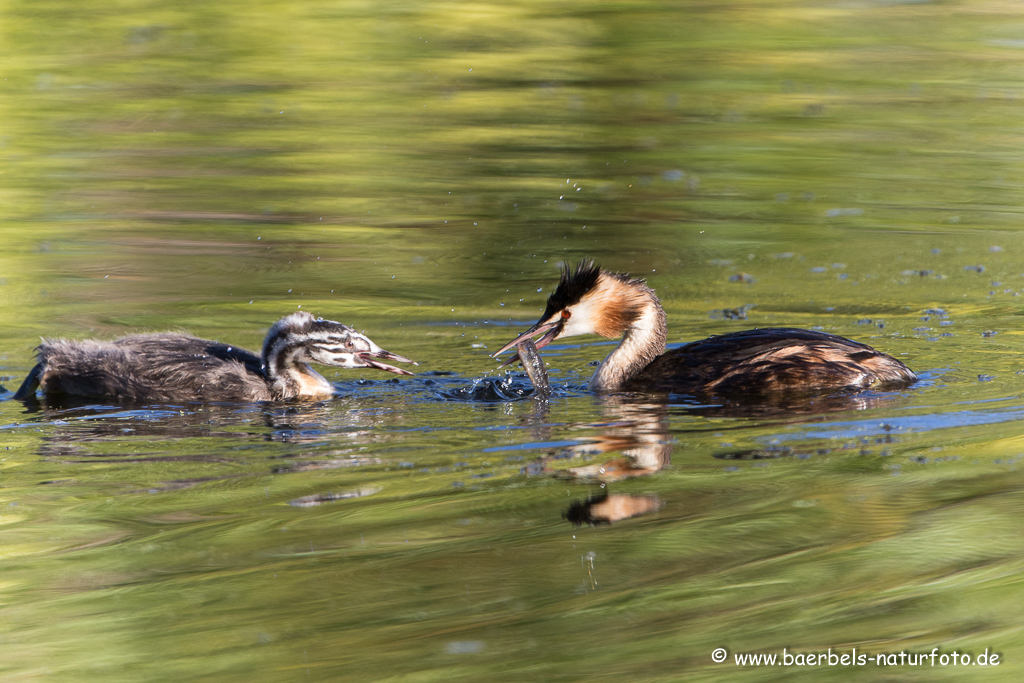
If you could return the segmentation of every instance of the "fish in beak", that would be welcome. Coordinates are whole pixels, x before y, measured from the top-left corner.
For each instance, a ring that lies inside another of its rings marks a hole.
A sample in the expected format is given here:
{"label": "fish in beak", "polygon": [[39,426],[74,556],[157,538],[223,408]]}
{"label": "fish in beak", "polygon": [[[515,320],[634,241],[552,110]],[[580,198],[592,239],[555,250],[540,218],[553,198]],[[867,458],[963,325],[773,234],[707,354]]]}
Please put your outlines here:
{"label": "fish in beak", "polygon": [[[505,345],[490,357],[495,358],[513,347],[540,334],[544,335],[535,341],[536,349],[541,349],[555,339],[561,333],[565,323],[565,318],[560,316],[556,320],[547,322],[540,321],[529,329]],[[520,360],[518,351],[498,368],[504,367]]]}

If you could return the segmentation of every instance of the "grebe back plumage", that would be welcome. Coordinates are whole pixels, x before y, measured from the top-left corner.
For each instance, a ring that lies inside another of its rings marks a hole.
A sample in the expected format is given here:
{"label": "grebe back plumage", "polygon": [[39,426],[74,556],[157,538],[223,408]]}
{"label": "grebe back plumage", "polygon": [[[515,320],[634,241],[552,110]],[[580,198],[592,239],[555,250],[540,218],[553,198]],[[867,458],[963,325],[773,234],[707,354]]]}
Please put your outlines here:
{"label": "grebe back plumage", "polygon": [[916,375],[901,362],[866,345],[836,335],[793,328],[763,328],[715,336],[665,352],[667,329],[665,313],[657,296],[644,280],[601,269],[591,260],[583,260],[574,271],[564,266],[559,284],[549,298],[543,315],[535,325],[493,355],[497,356],[527,338],[542,334],[535,344],[539,349],[558,338],[593,333],[609,338],[623,336],[619,346],[598,366],[588,386],[595,392],[636,391],[733,394],[759,394],[778,391],[812,391],[906,385],[916,381]]}
{"label": "grebe back plumage", "polygon": [[46,396],[109,399],[124,403],[183,401],[277,401],[298,398],[326,398],[333,394],[333,385],[309,366],[309,362],[348,368],[371,367],[402,375],[413,374],[381,361],[411,362],[410,360],[379,348],[371,339],[340,323],[316,318],[306,312],[296,312],[279,320],[268,330],[260,356],[235,346],[175,333],[134,335],[111,341],[46,340],[37,348],[38,362],[14,396],[29,401],[40,387]]}

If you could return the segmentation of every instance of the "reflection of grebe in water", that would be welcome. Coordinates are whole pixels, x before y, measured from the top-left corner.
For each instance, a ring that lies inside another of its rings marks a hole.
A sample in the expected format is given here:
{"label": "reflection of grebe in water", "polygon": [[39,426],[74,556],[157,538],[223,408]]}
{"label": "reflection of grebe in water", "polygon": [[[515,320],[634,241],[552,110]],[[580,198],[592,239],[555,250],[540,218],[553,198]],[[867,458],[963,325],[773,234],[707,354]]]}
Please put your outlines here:
{"label": "reflection of grebe in water", "polygon": [[673,442],[669,432],[667,405],[662,403],[629,401],[620,396],[601,396],[604,421],[597,426],[601,434],[595,439],[575,448],[582,453],[619,453],[623,456],[597,464],[576,466],[556,473],[562,476],[606,482],[618,481],[655,474],[670,464]]}
{"label": "reflection of grebe in water", "polygon": [[[618,452],[621,456],[595,463],[560,469],[549,468],[550,458],[544,458],[538,463],[544,472],[559,477],[605,484],[651,475],[670,465],[673,442],[668,430],[668,409],[665,403],[631,400],[627,395],[601,396],[604,418],[601,423],[587,426],[600,430],[598,435],[564,451],[578,456]],[[606,490],[601,493],[573,503],[562,516],[577,526],[585,524],[595,525],[606,524],[655,512],[662,506],[657,495],[635,495],[611,493]]]}
{"label": "reflection of grebe in water", "polygon": [[582,261],[573,273],[567,266],[540,319],[535,325],[498,351],[496,356],[528,338],[543,335],[535,342],[538,349],[559,338],[593,333],[610,338],[622,336],[622,342],[599,366],[590,381],[589,389],[599,392],[630,391],[675,392],[701,394],[763,394],[781,391],[812,391],[908,385],[917,379],[915,374],[901,362],[866,345],[839,336],[816,331],[788,328],[756,329],[710,337],[666,352],[667,327],[665,313],[656,294],[643,280],[603,270],[591,261]]}
{"label": "reflection of grebe in water", "polygon": [[594,526],[611,524],[618,521],[655,512],[661,507],[661,502],[657,495],[635,495],[603,493],[583,500],[573,502],[562,516],[576,526],[587,524]]}
{"label": "reflection of grebe in water", "polygon": [[48,398],[88,397],[125,402],[206,401],[277,401],[297,398],[324,399],[334,394],[333,385],[309,366],[310,362],[347,368],[374,368],[408,376],[412,373],[381,361],[412,362],[408,359],[384,350],[364,335],[341,323],[316,318],[303,311],[284,317],[270,328],[259,356],[244,349],[180,334],[170,333],[130,336],[110,342],[57,340],[46,341],[38,347],[38,362],[15,395],[17,399],[32,400],[39,386]]}
{"label": "reflection of grebe in water", "polygon": [[[524,471],[529,474],[541,474],[563,478],[608,483],[654,474],[670,464],[673,445],[668,429],[668,408],[664,403],[635,402],[622,395],[601,397],[604,419],[599,423],[578,426],[598,433],[574,440],[576,444],[550,451],[527,466]],[[620,454],[599,464],[586,464],[565,468],[554,466],[568,458],[583,457],[587,458],[606,453]],[[543,417],[530,416],[531,430],[537,440],[547,440],[553,437],[543,422]]]}

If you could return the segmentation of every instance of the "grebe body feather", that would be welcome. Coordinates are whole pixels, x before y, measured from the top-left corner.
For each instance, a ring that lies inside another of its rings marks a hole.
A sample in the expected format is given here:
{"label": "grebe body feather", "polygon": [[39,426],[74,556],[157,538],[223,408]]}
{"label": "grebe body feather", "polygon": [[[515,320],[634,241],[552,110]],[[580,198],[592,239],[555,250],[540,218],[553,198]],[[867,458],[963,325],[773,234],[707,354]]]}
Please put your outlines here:
{"label": "grebe body feather", "polygon": [[670,391],[688,393],[753,394],[781,391],[816,391],[840,388],[861,389],[910,383],[918,379],[903,363],[866,345],[834,334],[794,328],[763,328],[721,335],[689,343],[660,355],[622,385],[624,389],[636,388],[652,391]]}

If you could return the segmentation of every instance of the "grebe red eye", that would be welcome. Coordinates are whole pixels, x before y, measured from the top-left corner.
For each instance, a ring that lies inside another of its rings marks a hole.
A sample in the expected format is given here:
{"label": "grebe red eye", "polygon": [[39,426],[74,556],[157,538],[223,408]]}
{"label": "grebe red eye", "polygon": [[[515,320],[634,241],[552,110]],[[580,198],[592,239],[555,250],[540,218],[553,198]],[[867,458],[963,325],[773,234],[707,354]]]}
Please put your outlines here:
{"label": "grebe red eye", "polygon": [[571,316],[571,312],[567,310],[563,310],[561,313],[561,317],[565,320],[567,320],[572,317]]}

